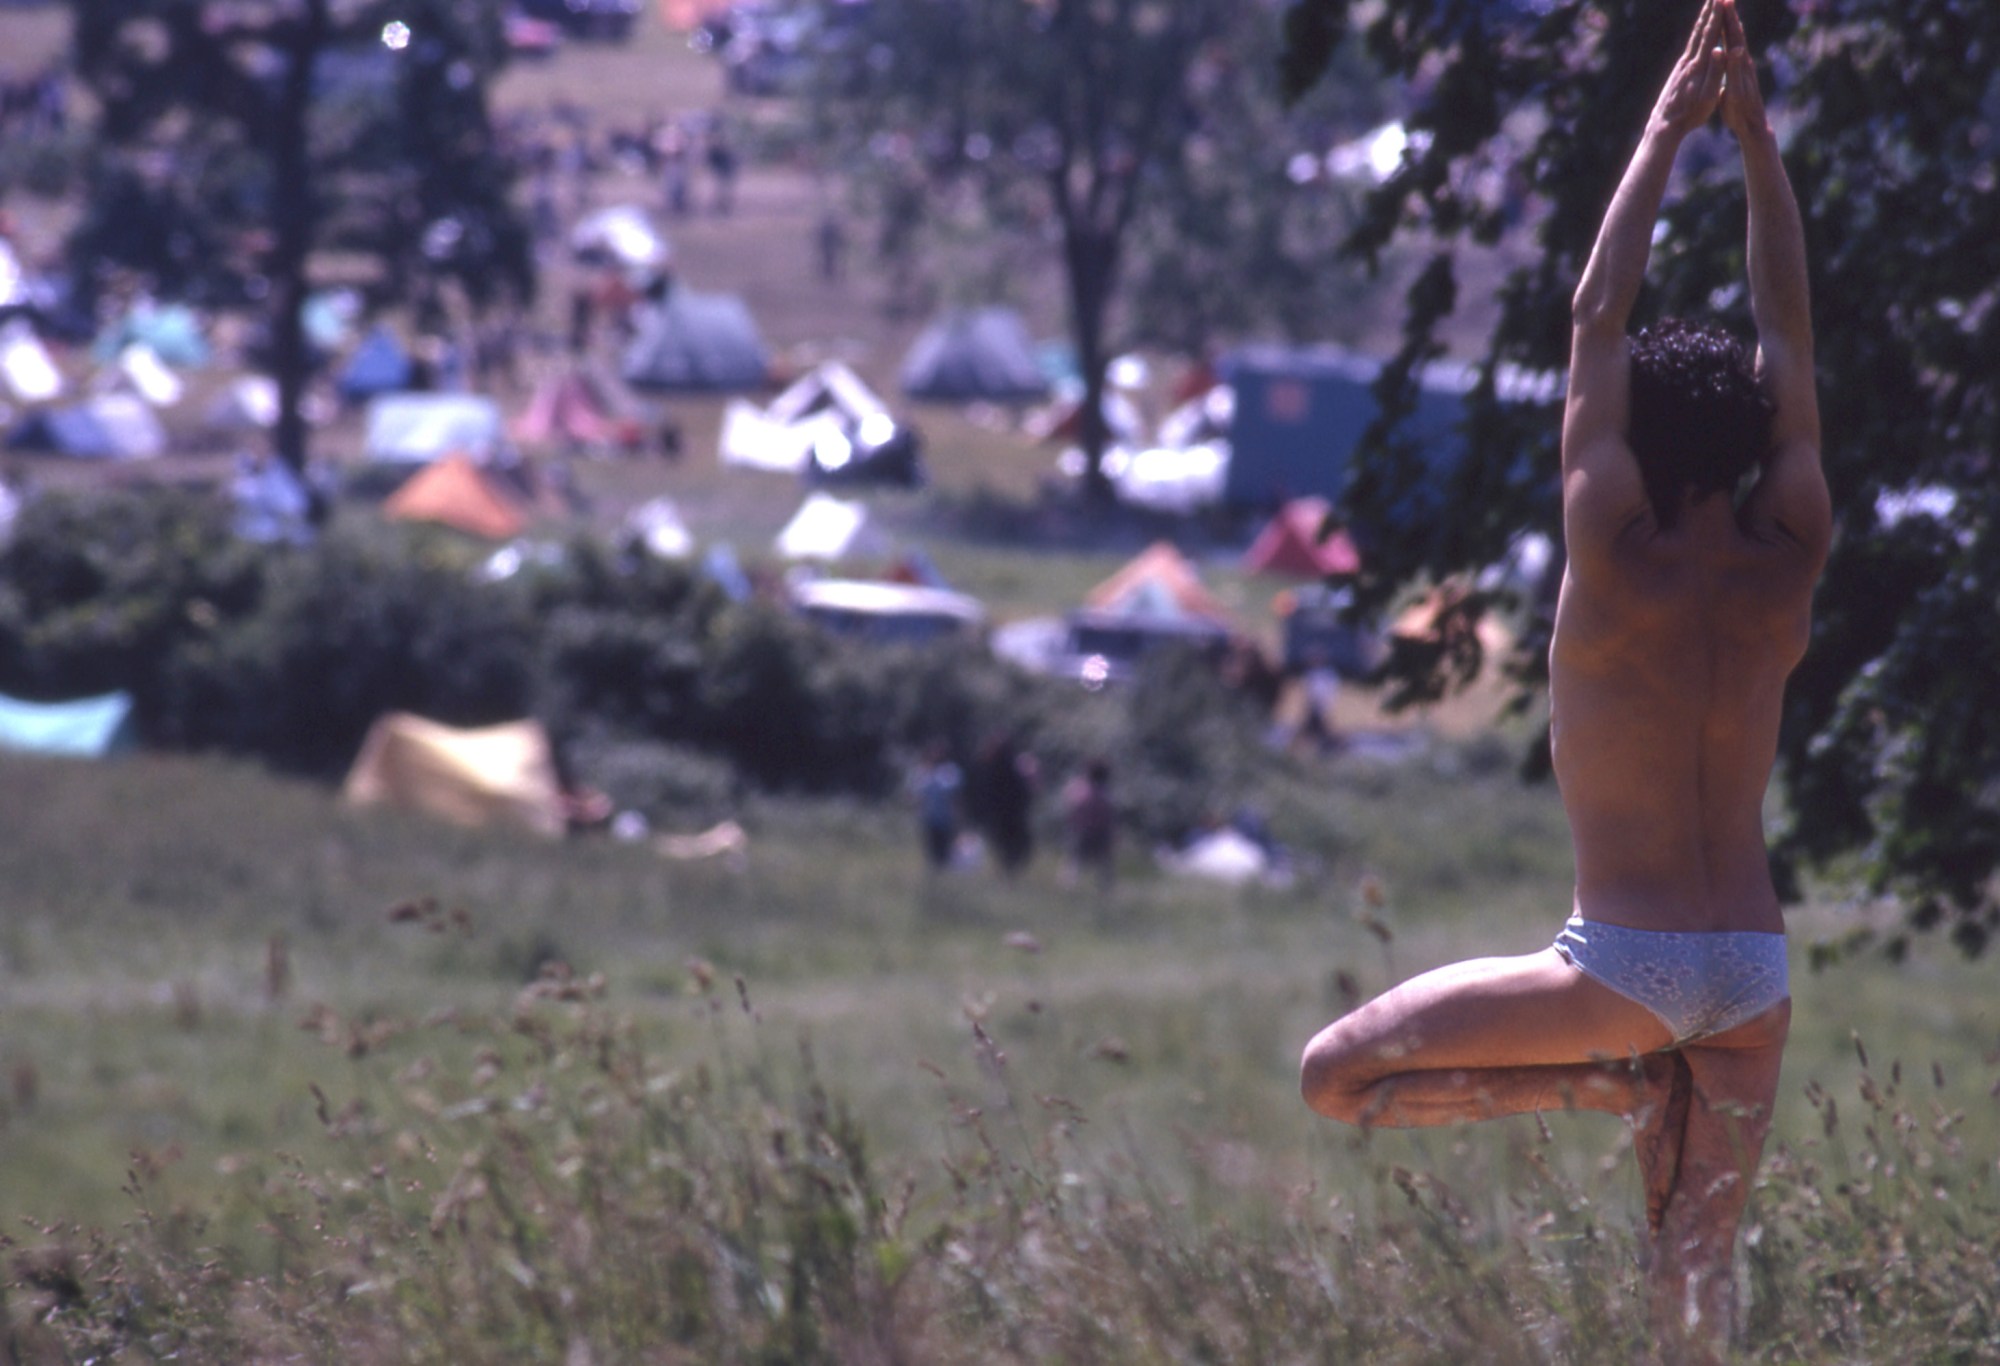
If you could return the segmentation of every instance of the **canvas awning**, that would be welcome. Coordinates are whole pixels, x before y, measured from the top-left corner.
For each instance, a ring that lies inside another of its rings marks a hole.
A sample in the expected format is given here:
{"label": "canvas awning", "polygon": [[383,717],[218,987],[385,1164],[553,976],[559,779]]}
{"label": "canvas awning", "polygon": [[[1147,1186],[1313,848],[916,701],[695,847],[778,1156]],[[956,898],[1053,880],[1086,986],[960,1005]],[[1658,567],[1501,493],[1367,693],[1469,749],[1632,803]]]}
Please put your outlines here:
{"label": "canvas awning", "polygon": [[130,718],[134,699],[128,692],[119,692],[55,703],[30,702],[0,694],[0,747],[45,755],[98,758],[108,755],[131,744]]}

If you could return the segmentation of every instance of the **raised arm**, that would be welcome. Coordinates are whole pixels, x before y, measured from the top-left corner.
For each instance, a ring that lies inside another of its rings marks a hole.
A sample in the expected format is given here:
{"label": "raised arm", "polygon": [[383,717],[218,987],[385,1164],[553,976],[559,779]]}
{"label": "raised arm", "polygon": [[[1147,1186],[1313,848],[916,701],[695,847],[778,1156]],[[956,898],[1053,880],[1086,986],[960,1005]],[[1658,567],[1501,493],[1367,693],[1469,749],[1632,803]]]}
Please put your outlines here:
{"label": "raised arm", "polygon": [[[1655,226],[1677,153],[1687,134],[1705,123],[1717,107],[1724,88],[1726,53],[1720,0],[1707,0],[1651,112],[1637,149],[1615,193],[1573,299],[1573,338],[1562,443],[1565,495],[1574,534],[1579,512],[1597,524],[1637,496],[1639,473],[1626,445],[1629,402],[1629,355],[1626,330],[1643,281]],[[1571,535],[1573,558],[1584,538]]]}
{"label": "raised arm", "polygon": [[1726,66],[1720,0],[1707,0],[1690,34],[1688,45],[1671,71],[1645,127],[1641,141],[1617,189],[1573,299],[1573,321],[1578,334],[1623,336],[1643,280],[1654,228],[1678,149],[1688,133],[1702,126],[1715,111],[1723,94]]}
{"label": "raised arm", "polygon": [[1822,546],[1831,525],[1820,462],[1821,433],[1814,377],[1814,352],[1804,236],[1799,210],[1770,125],[1733,0],[1719,0],[1728,44],[1728,70],[1719,114],[1741,147],[1749,213],[1747,251],[1750,298],[1758,336],[1758,376],[1775,407],[1771,457],[1752,506],[1777,522],[1793,540]]}

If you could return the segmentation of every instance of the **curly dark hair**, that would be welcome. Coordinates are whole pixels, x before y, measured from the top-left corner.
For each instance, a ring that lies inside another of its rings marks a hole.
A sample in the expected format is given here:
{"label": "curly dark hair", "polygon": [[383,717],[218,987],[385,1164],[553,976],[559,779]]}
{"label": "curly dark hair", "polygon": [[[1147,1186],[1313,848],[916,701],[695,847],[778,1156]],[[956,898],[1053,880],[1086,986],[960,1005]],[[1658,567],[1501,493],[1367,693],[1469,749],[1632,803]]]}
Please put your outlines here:
{"label": "curly dark hair", "polygon": [[1753,350],[1737,338],[1715,326],[1668,317],[1644,329],[1630,341],[1629,444],[1638,460],[1645,489],[1661,530],[1671,529],[1678,519],[1684,491],[1692,490],[1697,501],[1714,493],[1732,494],[1741,482],[1769,453],[1774,406],[1756,381]]}

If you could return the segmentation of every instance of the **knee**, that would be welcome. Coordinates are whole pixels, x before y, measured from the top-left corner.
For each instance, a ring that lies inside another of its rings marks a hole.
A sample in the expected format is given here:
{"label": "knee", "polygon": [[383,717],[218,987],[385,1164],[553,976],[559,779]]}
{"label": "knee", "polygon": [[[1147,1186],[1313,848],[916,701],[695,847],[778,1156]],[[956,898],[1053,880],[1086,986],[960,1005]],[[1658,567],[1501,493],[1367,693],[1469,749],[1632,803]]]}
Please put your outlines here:
{"label": "knee", "polygon": [[1350,1124],[1362,1124],[1375,1078],[1364,1073],[1354,1052],[1344,1046],[1334,1027],[1328,1027],[1307,1045],[1301,1060],[1300,1084],[1302,1097],[1310,1108],[1323,1116]]}

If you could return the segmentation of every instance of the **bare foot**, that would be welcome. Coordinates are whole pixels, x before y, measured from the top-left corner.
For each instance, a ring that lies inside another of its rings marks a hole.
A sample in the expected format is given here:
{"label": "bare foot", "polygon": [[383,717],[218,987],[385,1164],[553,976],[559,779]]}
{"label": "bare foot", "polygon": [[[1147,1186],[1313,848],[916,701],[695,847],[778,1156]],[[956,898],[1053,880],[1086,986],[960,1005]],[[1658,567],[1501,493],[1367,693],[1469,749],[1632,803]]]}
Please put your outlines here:
{"label": "bare foot", "polygon": [[1639,1062],[1645,1101],[1633,1115],[1635,1152],[1645,1192],[1648,1229],[1657,1237],[1678,1179],[1681,1151],[1692,1095],[1692,1075],[1688,1063],[1679,1051],[1646,1054]]}

